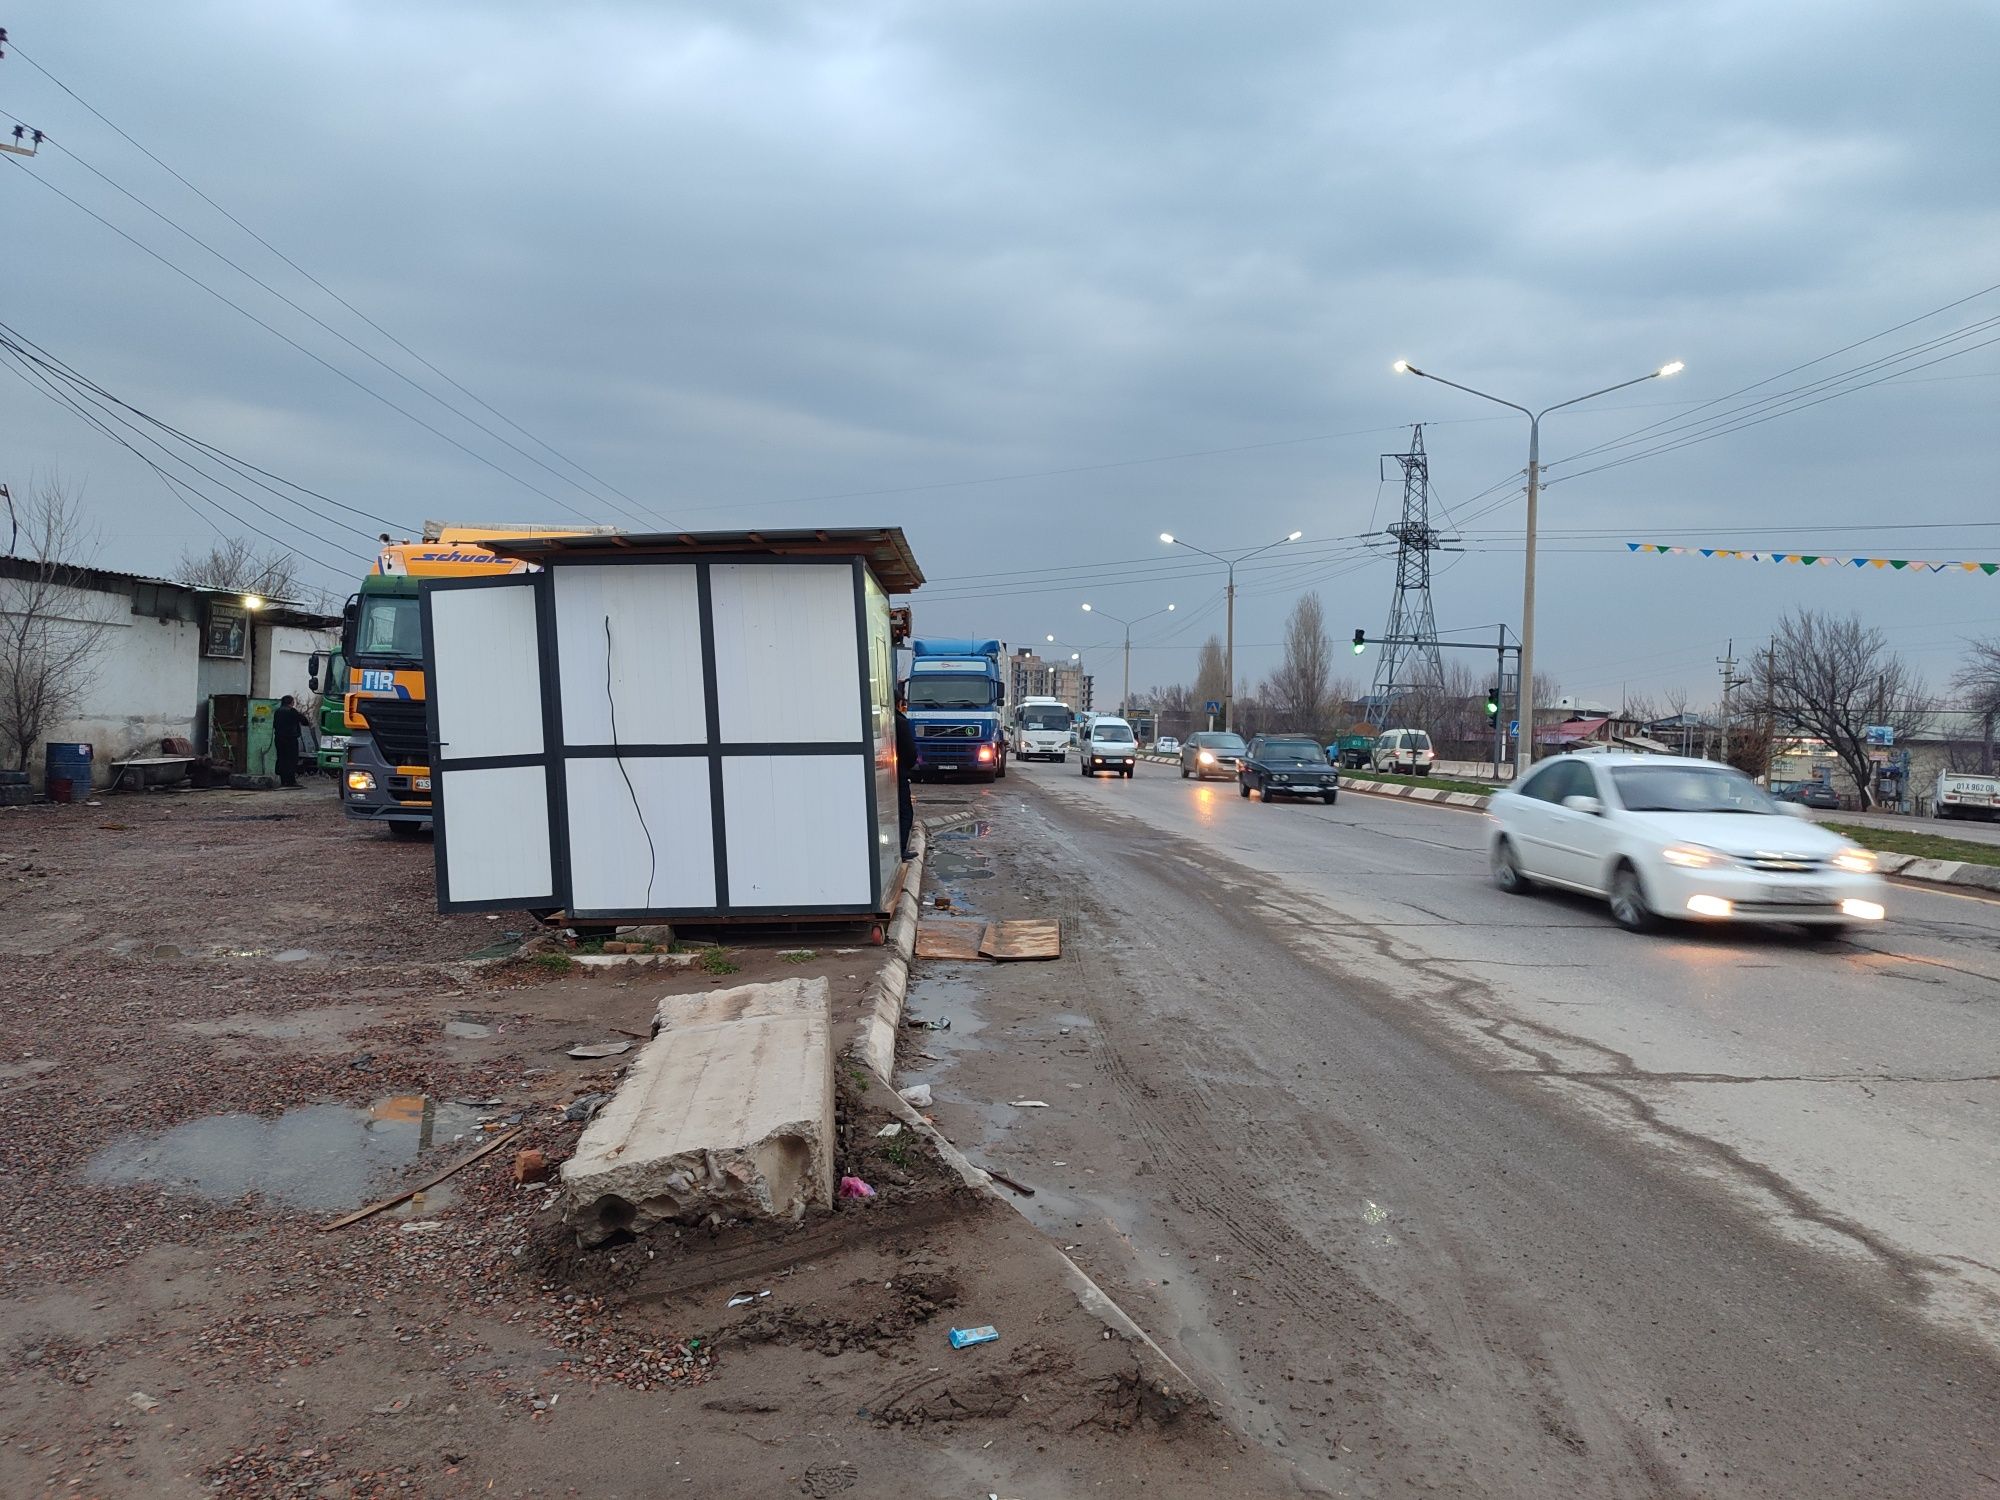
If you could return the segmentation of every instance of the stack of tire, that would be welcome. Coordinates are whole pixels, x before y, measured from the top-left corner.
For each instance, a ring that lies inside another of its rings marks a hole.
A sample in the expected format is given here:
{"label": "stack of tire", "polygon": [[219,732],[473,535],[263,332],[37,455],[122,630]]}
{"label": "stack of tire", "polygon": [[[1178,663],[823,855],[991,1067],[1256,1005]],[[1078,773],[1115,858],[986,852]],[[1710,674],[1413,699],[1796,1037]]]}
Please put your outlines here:
{"label": "stack of tire", "polygon": [[34,798],[27,771],[0,770],[0,806],[20,806],[29,804]]}

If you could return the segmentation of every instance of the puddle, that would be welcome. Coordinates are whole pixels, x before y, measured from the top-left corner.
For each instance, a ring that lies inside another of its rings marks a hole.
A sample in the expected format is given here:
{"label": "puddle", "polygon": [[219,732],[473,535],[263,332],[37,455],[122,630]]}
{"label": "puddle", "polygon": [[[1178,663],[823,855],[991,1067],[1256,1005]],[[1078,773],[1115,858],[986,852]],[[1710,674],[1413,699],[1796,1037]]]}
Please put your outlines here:
{"label": "puddle", "polygon": [[273,963],[296,963],[317,959],[323,956],[311,950],[300,948],[289,948],[271,955]]}
{"label": "puddle", "polygon": [[274,1119],[242,1114],[215,1116],[181,1125],[160,1135],[129,1138],[104,1148],[85,1166],[86,1181],[110,1184],[158,1183],[230,1203],[252,1192],[288,1207],[335,1210],[362,1204],[380,1179],[413,1161],[425,1150],[474,1133],[484,1110],[408,1095],[387,1098],[366,1109],[330,1104],[301,1107]]}
{"label": "puddle", "polygon": [[932,840],[937,842],[966,840],[989,837],[995,825],[987,821],[977,821],[931,836]]}
{"label": "puddle", "polygon": [[484,1024],[463,1020],[454,1020],[443,1023],[443,1034],[446,1038],[460,1040],[472,1040],[486,1038],[492,1036],[492,1028]]}

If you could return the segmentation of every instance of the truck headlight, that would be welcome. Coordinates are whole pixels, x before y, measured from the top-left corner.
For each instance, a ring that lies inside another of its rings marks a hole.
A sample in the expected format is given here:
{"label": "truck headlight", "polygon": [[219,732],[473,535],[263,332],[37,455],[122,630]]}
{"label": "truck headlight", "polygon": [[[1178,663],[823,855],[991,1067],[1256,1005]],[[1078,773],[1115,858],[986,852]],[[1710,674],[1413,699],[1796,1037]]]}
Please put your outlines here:
{"label": "truck headlight", "polygon": [[374,790],[376,786],[375,778],[371,772],[364,770],[350,770],[346,775],[346,785],[351,792],[366,792]]}

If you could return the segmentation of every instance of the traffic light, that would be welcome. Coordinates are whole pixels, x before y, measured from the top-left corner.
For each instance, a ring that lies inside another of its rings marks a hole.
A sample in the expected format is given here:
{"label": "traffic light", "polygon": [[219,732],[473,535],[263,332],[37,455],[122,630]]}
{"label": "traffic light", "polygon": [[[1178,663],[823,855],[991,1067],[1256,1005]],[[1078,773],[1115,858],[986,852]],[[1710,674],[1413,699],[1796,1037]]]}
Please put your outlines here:
{"label": "traffic light", "polygon": [[1497,724],[1498,715],[1500,710],[1500,690],[1498,686],[1490,688],[1485,703],[1485,710],[1490,724]]}
{"label": "traffic light", "polygon": [[1354,630],[1352,649],[1354,654],[1359,655],[1364,652],[1366,645],[1365,629],[1358,628]]}

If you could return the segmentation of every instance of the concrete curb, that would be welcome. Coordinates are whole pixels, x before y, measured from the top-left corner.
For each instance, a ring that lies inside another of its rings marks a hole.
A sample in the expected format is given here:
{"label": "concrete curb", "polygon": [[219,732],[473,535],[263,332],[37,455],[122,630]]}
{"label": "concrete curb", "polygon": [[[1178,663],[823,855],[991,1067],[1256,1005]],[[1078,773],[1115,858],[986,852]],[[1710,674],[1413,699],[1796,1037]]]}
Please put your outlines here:
{"label": "concrete curb", "polygon": [[[906,1127],[922,1134],[966,1185],[1006,1203],[1010,1210],[1019,1211],[1007,1193],[896,1093],[894,1082],[896,1042],[908,988],[920,902],[920,891],[930,832],[977,820],[977,813],[961,813],[921,821],[913,833],[916,848],[888,935],[889,953],[869,986],[872,1011],[857,1048],[869,1069],[886,1089],[888,1107]],[[1112,1332],[1135,1346],[1149,1387],[1173,1407],[1199,1401],[1216,1410],[1215,1404],[1157,1343],[1054,1242],[1042,1237],[1062,1264],[1064,1280],[1083,1308]]]}

